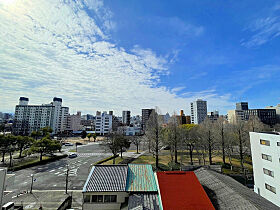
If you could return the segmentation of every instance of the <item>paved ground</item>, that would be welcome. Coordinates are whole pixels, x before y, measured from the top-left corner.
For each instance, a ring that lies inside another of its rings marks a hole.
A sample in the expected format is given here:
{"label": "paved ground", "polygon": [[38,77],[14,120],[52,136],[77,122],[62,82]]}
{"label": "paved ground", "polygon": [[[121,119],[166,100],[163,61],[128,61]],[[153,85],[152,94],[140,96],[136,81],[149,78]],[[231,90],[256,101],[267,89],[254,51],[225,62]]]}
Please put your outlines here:
{"label": "paved ground", "polygon": [[[33,189],[34,191],[39,190],[55,190],[62,191],[65,189],[66,171],[66,165],[69,164],[69,179],[68,190],[82,190],[84,184],[89,173],[90,168],[91,164],[110,156],[111,154],[106,148],[98,143],[91,143],[87,145],[78,146],[78,157],[70,159],[71,158],[66,158],[53,162],[43,165],[21,170],[14,172],[15,176],[14,177],[13,183],[7,183],[7,190],[12,192],[14,197],[25,191],[30,191],[31,183],[31,175],[32,173],[34,178]],[[76,147],[67,147],[63,146],[63,151],[67,153],[68,150],[72,150]]]}

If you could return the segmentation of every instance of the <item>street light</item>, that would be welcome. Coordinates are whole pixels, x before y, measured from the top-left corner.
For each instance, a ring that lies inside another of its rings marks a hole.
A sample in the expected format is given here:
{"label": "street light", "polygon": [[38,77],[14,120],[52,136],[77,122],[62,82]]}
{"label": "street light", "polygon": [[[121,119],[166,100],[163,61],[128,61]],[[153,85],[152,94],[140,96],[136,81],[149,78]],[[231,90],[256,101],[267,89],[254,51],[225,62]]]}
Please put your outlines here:
{"label": "street light", "polygon": [[31,186],[30,193],[32,194],[33,183],[34,179],[33,180],[34,175],[32,173],[31,175],[31,180],[32,178],[31,182]]}
{"label": "street light", "polygon": [[67,163],[66,168],[66,183],[65,194],[67,194],[68,186],[68,180],[69,170],[69,166]]}

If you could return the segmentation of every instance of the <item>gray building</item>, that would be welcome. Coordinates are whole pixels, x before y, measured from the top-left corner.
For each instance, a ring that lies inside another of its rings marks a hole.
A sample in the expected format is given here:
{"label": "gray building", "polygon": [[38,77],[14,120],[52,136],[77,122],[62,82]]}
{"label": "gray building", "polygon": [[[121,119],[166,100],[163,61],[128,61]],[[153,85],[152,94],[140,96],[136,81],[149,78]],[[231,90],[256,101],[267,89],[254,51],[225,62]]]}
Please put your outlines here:
{"label": "gray building", "polygon": [[199,124],[203,122],[207,116],[207,101],[202,100],[200,99],[195,100],[197,101],[191,102],[191,123],[194,124]]}
{"label": "gray building", "polygon": [[130,125],[130,121],[131,115],[130,111],[123,111],[122,114],[122,124],[125,125],[129,126]]}
{"label": "gray building", "polygon": [[155,109],[142,109],[142,128],[145,129],[146,128],[146,124],[149,119],[150,116],[153,111],[155,111]]}

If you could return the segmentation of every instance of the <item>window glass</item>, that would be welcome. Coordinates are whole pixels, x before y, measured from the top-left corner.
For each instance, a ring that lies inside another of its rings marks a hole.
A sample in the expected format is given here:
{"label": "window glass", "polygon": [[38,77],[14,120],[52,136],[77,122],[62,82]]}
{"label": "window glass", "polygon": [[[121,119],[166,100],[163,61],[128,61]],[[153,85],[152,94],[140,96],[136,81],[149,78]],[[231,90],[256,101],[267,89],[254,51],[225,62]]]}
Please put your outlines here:
{"label": "window glass", "polygon": [[92,202],[97,202],[97,195],[92,195]]}
{"label": "window glass", "polygon": [[111,195],[111,202],[117,202],[117,195]]}
{"label": "window glass", "polygon": [[277,146],[280,146],[280,142],[277,142]]}
{"label": "window glass", "polygon": [[84,197],[84,201],[85,203],[89,203],[90,201],[90,195],[85,195]]}
{"label": "window glass", "polygon": [[276,194],[276,188],[272,186],[265,183],[265,188],[270,191]]}
{"label": "window glass", "polygon": [[274,177],[274,172],[270,170],[263,168],[264,175],[265,174],[269,176]]}
{"label": "window glass", "polygon": [[98,195],[97,198],[97,202],[103,202],[103,195]]}
{"label": "window glass", "polygon": [[104,198],[104,202],[110,202],[110,195],[105,195]]}
{"label": "window glass", "polygon": [[264,154],[262,154],[262,159],[270,161],[272,161],[272,156]]}
{"label": "window glass", "polygon": [[263,145],[270,146],[270,141],[266,140],[264,140],[260,139],[260,144]]}

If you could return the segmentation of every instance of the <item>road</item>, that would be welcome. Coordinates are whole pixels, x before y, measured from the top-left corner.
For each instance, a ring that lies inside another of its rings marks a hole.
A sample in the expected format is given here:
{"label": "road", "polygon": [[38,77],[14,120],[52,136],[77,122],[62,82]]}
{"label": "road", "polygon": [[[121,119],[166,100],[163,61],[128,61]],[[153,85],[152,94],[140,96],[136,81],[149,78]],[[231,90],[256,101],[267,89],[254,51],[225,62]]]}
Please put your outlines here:
{"label": "road", "polygon": [[[97,143],[89,143],[91,144],[78,146],[78,157],[70,159],[71,158],[64,158],[60,160],[43,165],[21,170],[14,172],[15,176],[13,184],[7,183],[7,190],[12,191],[16,194],[25,191],[30,190],[31,182],[31,174],[33,174],[34,180],[33,186],[33,190],[65,190],[66,170],[66,165],[69,164],[69,180],[68,189],[73,190],[82,190],[84,184],[89,173],[90,165],[100,160],[110,156],[110,153],[104,146]],[[64,152],[75,149],[75,147],[67,147],[63,146]]]}

